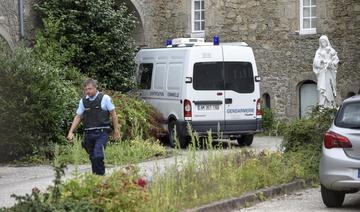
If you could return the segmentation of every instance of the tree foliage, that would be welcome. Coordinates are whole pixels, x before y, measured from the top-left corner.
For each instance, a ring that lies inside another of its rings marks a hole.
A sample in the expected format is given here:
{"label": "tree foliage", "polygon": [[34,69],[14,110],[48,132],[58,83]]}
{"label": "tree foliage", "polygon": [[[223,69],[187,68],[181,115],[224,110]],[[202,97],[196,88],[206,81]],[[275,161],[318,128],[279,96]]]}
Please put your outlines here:
{"label": "tree foliage", "polygon": [[67,58],[66,65],[75,67],[85,74],[98,80],[109,89],[124,91],[130,89],[133,85],[132,77],[134,72],[134,59],[135,46],[132,34],[136,24],[135,16],[128,11],[127,7],[123,4],[118,4],[113,0],[41,0],[37,6],[44,23],[45,28],[41,31],[41,36],[37,38],[42,41],[39,45],[53,45],[57,45],[62,49],[61,53]]}
{"label": "tree foliage", "polygon": [[78,99],[78,95],[77,90],[72,81],[65,79],[69,70],[65,69],[60,69],[38,60],[33,55],[31,49],[23,48],[17,48],[14,52],[4,51],[0,48],[0,116],[0,161],[8,160],[21,157],[27,154],[42,154],[48,157],[52,155],[51,143],[61,141],[64,137],[66,129],[66,120],[70,120]]}

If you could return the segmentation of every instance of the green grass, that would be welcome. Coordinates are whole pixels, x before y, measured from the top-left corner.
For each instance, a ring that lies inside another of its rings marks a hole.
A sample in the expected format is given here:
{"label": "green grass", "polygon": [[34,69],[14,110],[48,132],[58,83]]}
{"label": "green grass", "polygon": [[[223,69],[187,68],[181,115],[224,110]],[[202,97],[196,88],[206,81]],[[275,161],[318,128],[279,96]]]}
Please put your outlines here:
{"label": "green grass", "polygon": [[288,182],[298,178],[307,178],[307,173],[305,168],[297,160],[299,156],[291,154],[284,155],[279,152],[268,152],[264,151],[258,154],[254,152],[246,150],[236,149],[221,152],[215,149],[210,146],[206,156],[199,158],[196,154],[196,148],[191,147],[187,154],[185,162],[178,162],[184,160],[177,160],[176,164],[167,168],[163,174],[155,174],[152,182],[149,188],[150,198],[148,209],[151,211],[177,211],[198,206],[220,200],[241,195],[246,192],[252,191]]}
{"label": "green grass", "polygon": [[[105,164],[120,165],[138,163],[147,160],[166,156],[166,151],[165,147],[160,144],[159,141],[150,140],[144,140],[139,137],[129,141],[120,141],[108,144],[105,150]],[[85,151],[81,146],[81,137],[77,137],[74,141],[75,142],[64,145],[59,146],[59,154],[56,159],[60,162],[68,164],[73,164],[77,165],[82,164],[88,164],[90,163],[88,154]]]}

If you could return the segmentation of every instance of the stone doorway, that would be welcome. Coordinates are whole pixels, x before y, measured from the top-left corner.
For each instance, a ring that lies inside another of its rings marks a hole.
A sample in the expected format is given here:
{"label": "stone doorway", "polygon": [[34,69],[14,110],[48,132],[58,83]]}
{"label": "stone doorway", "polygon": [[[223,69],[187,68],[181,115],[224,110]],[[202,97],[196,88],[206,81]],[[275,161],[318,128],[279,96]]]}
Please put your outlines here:
{"label": "stone doorway", "polygon": [[271,107],[270,95],[268,93],[264,93],[262,96],[262,105],[266,108],[270,109]]}
{"label": "stone doorway", "polygon": [[313,81],[309,80],[309,81],[302,82],[299,89],[299,98],[300,96],[299,103],[300,103],[299,114],[300,118],[306,118],[311,111],[312,107],[317,105],[319,101],[319,95],[317,89],[317,84]]}

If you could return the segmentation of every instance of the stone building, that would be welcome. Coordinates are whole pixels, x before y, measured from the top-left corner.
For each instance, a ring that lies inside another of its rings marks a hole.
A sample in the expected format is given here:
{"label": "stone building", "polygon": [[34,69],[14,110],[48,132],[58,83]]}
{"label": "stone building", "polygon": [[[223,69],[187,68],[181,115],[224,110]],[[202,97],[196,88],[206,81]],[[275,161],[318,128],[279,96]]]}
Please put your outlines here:
{"label": "stone building", "polygon": [[[123,0],[139,19],[139,24],[134,35],[138,45],[146,47],[158,47],[163,46],[166,39],[178,37],[204,37],[210,42],[215,34],[220,37],[221,42],[243,41],[249,44],[254,50],[259,72],[262,78],[261,90],[265,103],[275,111],[278,118],[292,118],[301,116],[304,112],[306,107],[316,102],[316,78],[312,70],[312,63],[315,52],[319,45],[318,39],[323,33],[328,36],[340,59],[340,64],[338,68],[338,101],[359,92],[360,82],[360,0],[355,0]],[[15,46],[20,37],[19,31],[18,4],[19,0],[0,0],[0,35],[8,42],[11,47]],[[30,6],[34,0],[25,0],[25,38],[32,39],[36,25],[36,18]]]}

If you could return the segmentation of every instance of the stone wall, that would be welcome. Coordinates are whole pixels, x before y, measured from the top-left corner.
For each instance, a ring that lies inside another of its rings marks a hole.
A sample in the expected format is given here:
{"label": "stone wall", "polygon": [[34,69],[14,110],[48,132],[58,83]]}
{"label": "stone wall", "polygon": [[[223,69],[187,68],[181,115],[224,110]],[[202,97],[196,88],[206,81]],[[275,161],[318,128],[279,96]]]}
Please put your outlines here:
{"label": "stone wall", "polygon": [[[7,42],[12,49],[19,44],[20,38],[19,4],[19,0],[0,0],[0,34]],[[39,19],[34,11],[33,6],[36,0],[24,0],[24,41],[31,44],[34,38],[35,34],[35,28],[39,27],[40,23]]]}
{"label": "stone wall", "polygon": [[2,36],[4,40],[8,43],[11,48],[13,48],[15,44],[18,40],[18,30],[19,32],[18,23],[18,12],[17,1],[15,0],[0,0],[0,36]]}
{"label": "stone wall", "polygon": [[[253,47],[259,71],[262,77],[261,92],[269,94],[273,108],[279,118],[293,118],[299,116],[299,88],[302,83],[310,80],[316,82],[316,78],[312,71],[313,58],[318,47],[318,38],[323,34],[327,34],[341,61],[338,70],[338,101],[346,97],[349,91],[357,93],[360,87],[360,2],[356,0],[317,0],[317,13],[318,19],[317,34],[311,35],[299,35],[299,26],[300,0],[231,0],[227,1],[217,0],[206,0],[206,38],[211,41],[214,35],[219,35],[222,42],[239,41],[244,41]],[[157,41],[151,45],[161,46],[166,38],[181,37],[189,37],[191,33],[191,1],[169,0],[163,0],[157,14],[155,23],[160,24],[155,31]]]}

